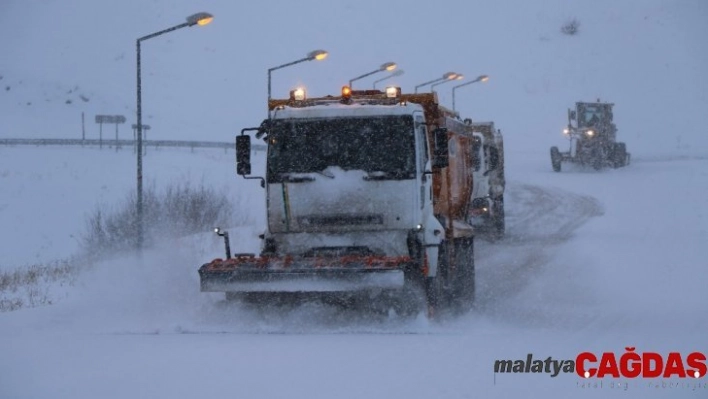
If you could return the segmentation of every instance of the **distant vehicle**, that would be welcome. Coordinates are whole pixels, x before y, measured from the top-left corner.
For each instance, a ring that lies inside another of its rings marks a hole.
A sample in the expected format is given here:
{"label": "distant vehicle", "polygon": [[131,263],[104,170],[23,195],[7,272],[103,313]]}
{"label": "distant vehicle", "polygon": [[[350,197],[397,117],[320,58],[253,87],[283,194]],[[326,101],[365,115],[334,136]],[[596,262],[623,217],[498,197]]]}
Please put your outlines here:
{"label": "distant vehicle", "polygon": [[[627,151],[625,143],[616,141],[617,128],[613,121],[613,103],[604,103],[599,100],[595,103],[589,102],[576,102],[576,110],[568,110],[568,124],[563,133],[567,136],[570,142],[569,152],[562,152],[555,146],[550,149],[552,167],[555,172],[560,172],[562,162],[566,161],[591,166],[596,170],[606,167],[618,168],[628,165],[630,161],[630,155]],[[572,126],[572,120],[576,120],[576,126]]]}
{"label": "distant vehicle", "polygon": [[474,138],[472,151],[473,155],[473,197],[472,206],[469,213],[470,223],[488,236],[497,239],[502,238],[505,232],[504,194],[505,186],[503,137],[500,130],[495,128],[494,122],[475,122],[468,119],[464,121],[472,127]]}

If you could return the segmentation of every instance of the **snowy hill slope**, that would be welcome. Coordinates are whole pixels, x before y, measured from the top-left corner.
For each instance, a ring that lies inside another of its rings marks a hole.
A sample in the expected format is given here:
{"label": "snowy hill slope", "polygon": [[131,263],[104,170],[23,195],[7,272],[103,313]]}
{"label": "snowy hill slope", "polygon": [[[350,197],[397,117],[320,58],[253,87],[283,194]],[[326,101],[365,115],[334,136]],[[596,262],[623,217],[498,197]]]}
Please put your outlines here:
{"label": "snowy hill slope", "polygon": [[[465,117],[495,121],[508,133],[511,148],[544,151],[558,140],[565,121],[565,109],[577,101],[592,101],[599,98],[617,103],[616,118],[621,136],[636,155],[696,152],[708,147],[708,137],[701,131],[702,116],[708,113],[707,78],[703,72],[708,69],[708,49],[703,38],[708,37],[708,4],[699,0],[676,2],[657,0],[628,2],[555,0],[539,3],[522,1],[473,3],[462,0],[411,5],[407,2],[329,1],[227,3],[211,1],[201,3],[133,0],[120,2],[11,0],[0,5],[0,34],[4,56],[0,61],[1,85],[11,90],[0,92],[0,137],[80,137],[81,111],[89,115],[88,133],[95,137],[98,131],[91,118],[96,114],[124,114],[134,124],[135,100],[135,40],[141,36],[178,24],[200,7],[216,15],[212,25],[180,30],[143,42],[143,97],[145,118],[155,139],[188,139],[227,140],[240,127],[256,125],[265,115],[266,69],[303,57],[308,51],[322,47],[331,53],[325,61],[305,63],[273,72],[273,93],[277,98],[298,84],[307,86],[311,95],[332,94],[350,79],[391,60],[407,73],[389,81],[409,90],[452,69],[470,78],[485,73],[492,77],[486,85],[472,85],[457,92],[457,107]],[[581,23],[578,35],[562,35],[560,27],[575,17]],[[451,84],[438,86],[442,102],[451,106]],[[355,83],[367,88],[374,77]]]}

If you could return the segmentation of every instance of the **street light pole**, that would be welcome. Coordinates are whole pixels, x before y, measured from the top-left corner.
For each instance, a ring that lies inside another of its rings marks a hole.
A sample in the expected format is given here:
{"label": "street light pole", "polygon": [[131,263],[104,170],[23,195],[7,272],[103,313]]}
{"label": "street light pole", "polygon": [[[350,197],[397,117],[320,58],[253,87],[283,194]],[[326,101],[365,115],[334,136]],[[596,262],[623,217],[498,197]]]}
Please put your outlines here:
{"label": "street light pole", "polygon": [[136,203],[137,209],[137,248],[138,252],[142,252],[143,242],[143,193],[142,158],[143,133],[142,116],[141,79],[141,42],[160,35],[182,28],[197,25],[203,26],[213,21],[213,17],[210,13],[200,12],[187,17],[185,22],[163,30],[141,37],[136,40],[137,63],[137,160],[137,199]]}
{"label": "street light pole", "polygon": [[431,86],[431,92],[434,92],[434,88],[439,85],[443,84],[448,83],[454,80],[462,80],[464,77],[465,76],[461,74],[457,74],[454,78],[452,78],[438,82],[432,85]]}
{"label": "street light pole", "polygon": [[[323,60],[328,56],[328,52],[324,50],[314,50],[307,54],[307,56],[301,59],[271,68],[269,68],[267,73],[268,77],[268,103],[271,99],[271,75],[273,71],[290,66],[303,62],[307,61],[316,60]],[[268,115],[270,120],[270,105],[268,104]]]}
{"label": "street light pole", "polygon": [[428,85],[428,84],[440,82],[442,81],[456,79],[458,75],[457,73],[453,72],[449,72],[444,74],[441,78],[434,79],[430,81],[417,85],[414,89],[414,93],[418,93],[418,88]]}
{"label": "street light pole", "polygon": [[388,62],[383,64],[382,64],[379,68],[373,71],[364,74],[350,80],[349,83],[349,87],[351,90],[353,81],[355,81],[379,72],[386,71],[393,71],[397,67],[396,63],[392,62]]}
{"label": "street light pole", "polygon": [[376,89],[376,84],[379,82],[390,79],[391,78],[396,76],[400,76],[404,74],[404,71],[399,69],[385,77],[379,79],[374,81],[373,85],[373,89]]}
{"label": "street light pole", "polygon": [[455,93],[456,89],[466,86],[470,85],[477,82],[485,82],[489,80],[489,77],[486,75],[479,75],[475,80],[453,87],[452,92],[452,108],[454,112],[456,109],[455,97]]}

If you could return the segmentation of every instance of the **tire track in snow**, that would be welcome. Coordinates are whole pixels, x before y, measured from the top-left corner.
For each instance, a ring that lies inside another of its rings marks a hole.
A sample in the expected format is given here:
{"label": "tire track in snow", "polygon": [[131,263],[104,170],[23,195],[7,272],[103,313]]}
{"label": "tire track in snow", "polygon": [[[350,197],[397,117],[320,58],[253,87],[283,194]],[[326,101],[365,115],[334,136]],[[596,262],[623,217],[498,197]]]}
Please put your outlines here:
{"label": "tire track in snow", "polygon": [[532,304],[509,303],[506,299],[515,297],[535,280],[543,278],[543,268],[553,257],[555,247],[567,241],[573,236],[573,232],[593,217],[604,215],[603,207],[597,199],[555,188],[521,184],[517,185],[511,184],[507,190],[507,233],[504,239],[494,242],[488,242],[480,239],[476,241],[477,296],[476,303],[477,312],[495,317],[515,319],[525,316],[531,310],[534,318],[545,310],[524,308]]}

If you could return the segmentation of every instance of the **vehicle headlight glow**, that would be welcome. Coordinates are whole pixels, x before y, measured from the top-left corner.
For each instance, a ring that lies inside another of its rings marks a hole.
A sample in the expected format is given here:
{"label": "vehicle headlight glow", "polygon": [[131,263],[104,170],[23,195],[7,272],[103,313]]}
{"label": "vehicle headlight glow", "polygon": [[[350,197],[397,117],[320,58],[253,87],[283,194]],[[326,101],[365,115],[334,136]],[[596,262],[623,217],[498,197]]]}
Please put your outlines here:
{"label": "vehicle headlight glow", "polygon": [[588,130],[586,133],[587,135],[591,137],[594,136],[595,132],[592,130]]}
{"label": "vehicle headlight glow", "polygon": [[568,135],[570,134],[570,130],[568,128],[564,128],[566,129],[563,129],[563,134]]}

